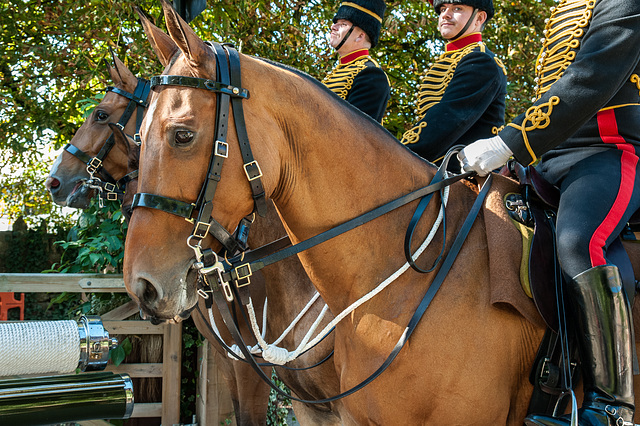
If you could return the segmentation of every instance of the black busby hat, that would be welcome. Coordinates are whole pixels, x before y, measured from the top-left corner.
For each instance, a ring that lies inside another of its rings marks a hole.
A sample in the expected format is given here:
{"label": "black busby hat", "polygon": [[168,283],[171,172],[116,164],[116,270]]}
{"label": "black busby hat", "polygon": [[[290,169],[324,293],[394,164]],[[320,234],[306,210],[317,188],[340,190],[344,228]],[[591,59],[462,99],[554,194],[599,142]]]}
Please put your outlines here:
{"label": "black busby hat", "polygon": [[383,0],[354,0],[352,1],[343,1],[333,19],[334,23],[341,19],[347,20],[363,30],[369,37],[371,41],[372,47],[376,46],[378,42],[383,18],[386,6]]}
{"label": "black busby hat", "polygon": [[461,4],[473,7],[477,9],[485,11],[487,14],[487,22],[493,17],[494,13],[494,8],[492,0],[428,0],[433,4],[435,11],[439,14],[440,6],[444,3],[457,4]]}

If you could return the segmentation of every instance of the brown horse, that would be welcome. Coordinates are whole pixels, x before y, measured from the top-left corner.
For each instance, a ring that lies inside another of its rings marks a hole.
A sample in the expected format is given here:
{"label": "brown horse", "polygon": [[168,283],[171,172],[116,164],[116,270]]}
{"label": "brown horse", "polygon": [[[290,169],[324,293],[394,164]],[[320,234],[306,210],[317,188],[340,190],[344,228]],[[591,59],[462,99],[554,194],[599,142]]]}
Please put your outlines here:
{"label": "brown horse", "polygon": [[[349,424],[522,425],[532,388],[527,378],[543,329],[513,310],[491,303],[489,259],[496,247],[490,245],[486,230],[489,219],[487,209],[480,214],[440,290],[409,341],[389,368],[369,385],[344,399],[343,422]],[[379,125],[337,98],[308,76],[262,60],[241,55],[242,85],[251,95],[243,105],[254,157],[260,165],[265,192],[272,199],[293,242],[302,241],[416,189],[428,185],[436,169],[406,149]],[[206,90],[162,85],[152,96],[150,111],[143,124],[139,191],[194,203],[205,179],[214,138],[216,95]],[[177,216],[147,208],[137,208],[132,216],[125,252],[125,282],[131,295],[149,315],[170,321],[178,320],[198,302],[194,253],[184,242],[194,227]],[[403,251],[404,234],[417,202],[411,203],[298,255],[314,284],[333,312],[338,313],[397,271],[405,262]],[[403,332],[414,310],[434,278],[434,273],[420,274],[409,268],[392,285],[338,323],[335,333],[335,366],[343,392],[362,381],[381,365]],[[163,0],[166,21],[173,44],[152,33],[151,42],[166,65],[164,75],[178,75],[216,80],[216,66],[213,52]],[[228,154],[215,195],[214,219],[229,230],[254,209],[254,203],[245,174],[236,135],[231,125]],[[477,195],[477,187],[467,182],[453,184],[447,208],[446,244],[448,248]],[[504,248],[515,253],[521,250],[519,236],[507,219],[502,225]],[[428,208],[413,241],[423,240],[438,211],[435,205]],[[423,266],[434,262],[443,239],[439,235],[418,261]],[[497,177],[491,196],[498,199],[516,184]]]}
{"label": "brown horse", "polygon": [[[201,309],[192,315],[198,329],[221,355],[217,362],[229,388],[238,425],[262,425],[266,423],[269,389],[245,363],[232,360],[215,340],[210,330],[209,321],[203,303]],[[272,341],[281,333],[316,291],[313,287],[297,259],[292,259],[264,270],[264,278],[271,282],[282,282],[282,286],[272,286],[269,312],[278,312],[278,315],[268,314],[266,340]],[[87,207],[95,191],[83,184],[89,177],[85,163],[65,150],[58,158],[47,180],[47,185],[56,203],[78,207]],[[112,134],[108,123],[117,123],[128,103],[128,99],[110,90],[69,144],[93,157],[101,150],[105,140]],[[328,396],[338,389],[333,364],[331,360],[321,366],[307,371],[291,371],[278,368],[278,373],[297,394],[309,398],[319,398]],[[103,167],[116,181],[138,169],[139,146],[116,132],[115,137],[117,143],[104,159]],[[257,218],[248,243],[253,246],[259,246],[285,234],[284,230],[272,205],[267,219]],[[306,406],[295,403],[295,413],[301,422],[309,424],[333,424],[337,421],[329,405],[317,406]],[[117,57],[113,56],[114,66],[108,68],[115,87],[126,92],[134,93],[138,79]],[[307,329],[322,307],[318,301],[283,342],[281,346],[292,347],[301,341]],[[291,366],[300,367],[314,364],[331,352],[333,343],[332,337]],[[252,295],[260,318],[265,296],[263,281],[257,280],[253,285]],[[137,178],[127,183],[123,201],[123,208],[126,216],[131,197],[136,193]],[[306,383],[326,382],[327,394],[305,390],[314,388]],[[221,327],[222,338],[227,342],[231,342],[231,336]],[[134,134],[133,124],[126,124],[124,131],[129,134]],[[215,308],[213,312],[218,324],[223,324]],[[244,325],[242,335],[251,336],[249,329]],[[134,112],[128,123],[135,123],[137,118]]]}

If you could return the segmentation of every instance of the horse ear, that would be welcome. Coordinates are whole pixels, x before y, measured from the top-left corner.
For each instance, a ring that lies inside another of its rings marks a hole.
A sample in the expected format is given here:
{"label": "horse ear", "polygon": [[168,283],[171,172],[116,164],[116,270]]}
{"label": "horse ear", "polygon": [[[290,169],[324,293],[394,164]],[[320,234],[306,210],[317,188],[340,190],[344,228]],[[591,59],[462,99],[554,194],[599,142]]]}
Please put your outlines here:
{"label": "horse ear", "polygon": [[171,4],[166,0],[161,0],[164,12],[168,32],[171,37],[188,59],[192,65],[197,66],[203,63],[210,58],[210,50],[207,46],[176,11]]}
{"label": "horse ear", "polygon": [[139,16],[145,32],[151,45],[162,65],[166,67],[172,58],[178,50],[178,47],[171,37],[153,24],[151,22],[140,9],[136,5],[135,9]]}
{"label": "horse ear", "polygon": [[115,86],[119,85],[124,86],[126,85],[135,87],[137,83],[137,78],[115,54],[114,50],[109,47],[113,63],[113,67],[106,60],[105,62],[109,73]]}

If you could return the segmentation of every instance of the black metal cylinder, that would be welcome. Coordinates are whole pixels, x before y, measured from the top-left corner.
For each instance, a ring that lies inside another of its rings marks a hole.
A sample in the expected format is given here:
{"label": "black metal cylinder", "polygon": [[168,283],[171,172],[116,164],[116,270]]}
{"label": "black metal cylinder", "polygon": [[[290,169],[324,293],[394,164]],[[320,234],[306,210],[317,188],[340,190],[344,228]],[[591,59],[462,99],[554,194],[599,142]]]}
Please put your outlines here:
{"label": "black metal cylinder", "polygon": [[116,374],[108,372],[101,373],[4,379],[0,381],[0,425],[43,425],[63,422],[96,419],[125,419],[130,417],[133,410],[133,391],[131,379],[127,374]]}

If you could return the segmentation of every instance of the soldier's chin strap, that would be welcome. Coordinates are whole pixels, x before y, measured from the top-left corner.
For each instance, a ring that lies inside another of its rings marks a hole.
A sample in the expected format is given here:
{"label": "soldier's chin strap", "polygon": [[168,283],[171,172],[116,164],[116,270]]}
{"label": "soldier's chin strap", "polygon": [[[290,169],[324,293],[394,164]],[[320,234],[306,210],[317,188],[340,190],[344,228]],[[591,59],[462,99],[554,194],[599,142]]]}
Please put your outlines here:
{"label": "soldier's chin strap", "polygon": [[346,34],[343,38],[339,45],[335,47],[335,50],[338,51],[344,44],[350,36],[352,33],[355,26],[356,25],[352,25]]}
{"label": "soldier's chin strap", "polygon": [[451,42],[456,40],[462,36],[468,29],[475,18],[479,9],[475,8],[474,9],[470,17],[464,27],[462,28],[458,34],[453,37],[449,39],[447,39],[447,41]]}

